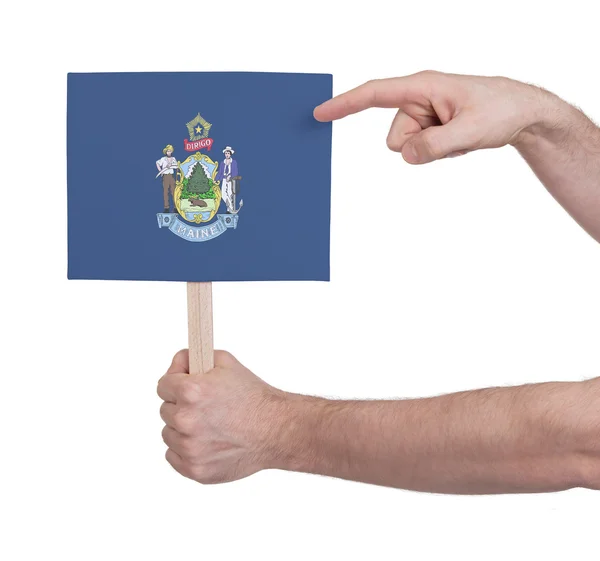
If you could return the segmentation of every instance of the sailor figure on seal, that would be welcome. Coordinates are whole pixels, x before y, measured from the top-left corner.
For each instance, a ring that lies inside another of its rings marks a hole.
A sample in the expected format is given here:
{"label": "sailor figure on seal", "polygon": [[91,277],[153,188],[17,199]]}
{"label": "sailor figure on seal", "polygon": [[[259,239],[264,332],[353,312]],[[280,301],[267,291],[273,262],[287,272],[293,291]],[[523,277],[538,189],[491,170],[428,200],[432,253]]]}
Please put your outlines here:
{"label": "sailor figure on seal", "polygon": [[234,207],[234,196],[233,179],[238,177],[238,166],[236,161],[231,157],[235,152],[230,146],[226,146],[223,152],[225,158],[218,170],[216,180],[221,182],[220,186],[222,198],[226,205],[228,213],[234,213],[237,211]]}

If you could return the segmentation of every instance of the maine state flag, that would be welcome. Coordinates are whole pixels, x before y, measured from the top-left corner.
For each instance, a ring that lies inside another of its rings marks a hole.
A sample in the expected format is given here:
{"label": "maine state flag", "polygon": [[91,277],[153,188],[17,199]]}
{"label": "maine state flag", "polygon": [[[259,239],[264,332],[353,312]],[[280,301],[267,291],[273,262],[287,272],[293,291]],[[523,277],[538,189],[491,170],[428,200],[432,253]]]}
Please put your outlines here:
{"label": "maine state flag", "polygon": [[221,73],[77,73],[68,75],[67,140],[69,278],[194,281],[281,280],[329,280],[329,249],[331,150],[331,124],[318,123],[312,116],[313,108],[332,96],[331,75],[271,73]]}

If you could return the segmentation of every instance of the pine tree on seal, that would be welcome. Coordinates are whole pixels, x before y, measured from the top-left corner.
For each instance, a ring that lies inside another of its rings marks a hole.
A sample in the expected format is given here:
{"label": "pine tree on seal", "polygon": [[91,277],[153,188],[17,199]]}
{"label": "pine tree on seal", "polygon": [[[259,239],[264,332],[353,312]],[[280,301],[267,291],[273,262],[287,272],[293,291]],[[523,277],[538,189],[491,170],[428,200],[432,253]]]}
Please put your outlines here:
{"label": "pine tree on seal", "polygon": [[205,174],[203,166],[199,162],[194,166],[189,178],[187,186],[187,191],[191,193],[198,194],[202,194],[207,192],[210,190],[211,186],[209,182],[209,178]]}

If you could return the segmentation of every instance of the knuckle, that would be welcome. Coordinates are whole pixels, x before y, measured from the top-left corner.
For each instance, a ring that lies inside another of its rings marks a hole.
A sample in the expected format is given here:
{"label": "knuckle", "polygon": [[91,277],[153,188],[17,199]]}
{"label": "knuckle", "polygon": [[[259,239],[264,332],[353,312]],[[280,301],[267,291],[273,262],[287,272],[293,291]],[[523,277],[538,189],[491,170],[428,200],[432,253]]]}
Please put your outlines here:
{"label": "knuckle", "polygon": [[231,368],[235,366],[238,362],[234,355],[227,351],[223,350],[215,350],[215,365],[227,368]]}
{"label": "knuckle", "polygon": [[198,481],[195,476],[195,471],[193,465],[186,461],[185,460],[182,464],[181,469],[179,470],[181,474],[185,477],[195,481]]}
{"label": "knuckle", "polygon": [[173,427],[179,432],[184,434],[188,434],[192,432],[194,428],[194,423],[192,418],[189,413],[182,409],[178,409],[173,415],[172,422]]}
{"label": "knuckle", "polygon": [[175,353],[174,358],[174,360],[182,359],[187,358],[188,353],[188,349],[186,348],[182,349],[181,349]]}
{"label": "knuckle", "polygon": [[344,101],[344,107],[347,112],[353,113],[360,109],[364,102],[365,103],[370,106],[375,104],[378,96],[378,85],[380,81],[379,79],[371,79],[356,88],[352,92],[348,92],[349,95],[343,97]]}
{"label": "knuckle", "polygon": [[174,450],[169,447],[165,453],[165,458],[169,464],[175,468],[175,469],[179,469],[182,463],[182,459]]}
{"label": "knuckle", "polygon": [[159,413],[162,420],[166,423],[167,423],[169,415],[169,405],[173,405],[167,402],[163,402],[160,407]]}
{"label": "knuckle", "polygon": [[197,383],[190,377],[187,377],[181,381],[179,388],[179,395],[183,401],[192,404],[198,403],[201,397],[200,389]]}
{"label": "knuckle", "polygon": [[173,451],[169,449],[165,452],[165,457],[167,461],[176,471],[182,475],[191,479],[195,479],[193,471],[192,465]]}
{"label": "knuckle", "polygon": [[191,469],[193,475],[193,479],[202,484],[205,485],[217,484],[223,481],[223,478],[221,474],[213,470],[207,469],[204,465],[200,464],[194,464]]}
{"label": "knuckle", "polygon": [[170,431],[168,426],[166,426],[162,429],[161,434],[161,436],[163,440],[164,443],[168,445],[170,440]]}
{"label": "knuckle", "polygon": [[194,452],[193,448],[189,440],[183,438],[179,444],[179,448],[181,449],[181,455],[186,458],[189,458]]}
{"label": "knuckle", "polygon": [[196,448],[192,448],[187,454],[186,452],[185,458],[189,461],[193,463],[197,463],[202,461],[203,457],[203,456]]}
{"label": "knuckle", "polygon": [[203,466],[196,464],[195,464],[190,467],[190,470],[191,478],[200,483],[203,483],[206,473],[206,471]]}
{"label": "knuckle", "polygon": [[195,444],[193,440],[189,438],[182,438],[180,442],[180,446],[182,453],[186,458],[190,458],[194,457],[197,452]]}
{"label": "knuckle", "polygon": [[229,352],[225,350],[216,350],[215,353],[215,359],[217,359],[222,362],[235,360],[234,359],[233,355]]}

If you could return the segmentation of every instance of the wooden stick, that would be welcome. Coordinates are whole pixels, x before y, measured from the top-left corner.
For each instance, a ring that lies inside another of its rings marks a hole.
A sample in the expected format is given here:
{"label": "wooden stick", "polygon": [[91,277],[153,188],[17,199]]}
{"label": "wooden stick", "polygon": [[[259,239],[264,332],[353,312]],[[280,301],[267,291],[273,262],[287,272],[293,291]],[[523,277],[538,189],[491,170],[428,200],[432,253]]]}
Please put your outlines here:
{"label": "wooden stick", "polygon": [[187,287],[189,358],[190,374],[203,374],[213,369],[214,365],[212,298],[212,282],[188,282]]}

